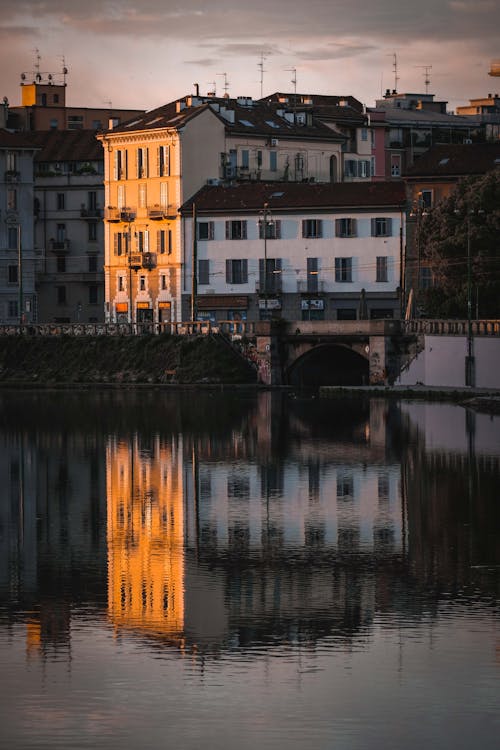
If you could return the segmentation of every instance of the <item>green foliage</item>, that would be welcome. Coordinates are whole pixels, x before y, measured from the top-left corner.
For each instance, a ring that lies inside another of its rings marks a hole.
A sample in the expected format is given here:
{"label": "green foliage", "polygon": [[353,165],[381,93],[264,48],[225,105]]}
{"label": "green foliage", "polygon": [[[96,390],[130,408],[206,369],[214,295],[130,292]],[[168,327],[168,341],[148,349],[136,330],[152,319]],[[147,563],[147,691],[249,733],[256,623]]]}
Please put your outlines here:
{"label": "green foliage", "polygon": [[425,316],[450,317],[463,317],[467,316],[468,252],[470,247],[470,270],[472,309],[474,317],[477,309],[479,317],[500,317],[500,168],[482,176],[462,180],[448,198],[437,204],[420,224],[418,236],[424,262],[432,269],[435,287],[424,294]]}

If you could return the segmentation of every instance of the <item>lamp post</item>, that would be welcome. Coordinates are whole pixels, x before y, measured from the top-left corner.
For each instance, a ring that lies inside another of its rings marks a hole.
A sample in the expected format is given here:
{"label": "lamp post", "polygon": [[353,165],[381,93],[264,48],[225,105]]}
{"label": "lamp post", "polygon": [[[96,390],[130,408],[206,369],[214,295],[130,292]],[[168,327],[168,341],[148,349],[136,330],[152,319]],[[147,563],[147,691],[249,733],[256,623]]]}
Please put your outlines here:
{"label": "lamp post", "polygon": [[[471,216],[476,215],[484,215],[482,208],[477,210],[466,208],[466,251],[467,273],[466,293],[467,295],[467,351],[465,361],[465,382],[466,386],[475,387],[475,364],[473,334],[472,323],[472,269],[471,264],[472,260],[471,247]],[[456,208],[455,213],[460,215],[460,211]]]}

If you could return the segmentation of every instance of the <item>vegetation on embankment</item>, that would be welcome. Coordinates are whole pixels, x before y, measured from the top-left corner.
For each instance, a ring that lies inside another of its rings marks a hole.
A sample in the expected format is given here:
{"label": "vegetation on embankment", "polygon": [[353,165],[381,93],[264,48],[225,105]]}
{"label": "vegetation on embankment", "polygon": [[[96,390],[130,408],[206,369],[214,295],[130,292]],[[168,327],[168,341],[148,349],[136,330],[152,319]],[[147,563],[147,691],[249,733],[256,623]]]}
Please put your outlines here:
{"label": "vegetation on embankment", "polygon": [[229,384],[256,382],[255,371],[226,342],[211,336],[186,337],[166,335],[142,335],[122,337],[101,336],[91,337],[74,337],[70,336],[42,337],[8,336],[0,339],[0,384],[35,385],[72,384],[76,385],[103,384],[220,383]]}

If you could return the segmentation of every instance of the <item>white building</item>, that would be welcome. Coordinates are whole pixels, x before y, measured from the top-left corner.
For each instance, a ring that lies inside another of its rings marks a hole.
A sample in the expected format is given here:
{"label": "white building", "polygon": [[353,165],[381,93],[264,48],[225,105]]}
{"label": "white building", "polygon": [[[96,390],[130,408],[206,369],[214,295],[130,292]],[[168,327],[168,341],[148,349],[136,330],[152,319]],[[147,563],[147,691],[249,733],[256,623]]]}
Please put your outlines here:
{"label": "white building", "polygon": [[[232,319],[257,320],[279,316],[289,320],[379,318],[400,317],[401,260],[404,244],[404,216],[405,192],[401,182],[320,184],[263,182],[206,186],[182,207],[184,248],[183,269],[183,320],[189,317],[193,280],[195,285],[197,317],[214,321]],[[193,210],[197,226],[196,237],[193,243]],[[193,274],[193,258],[196,258],[196,275]]]}

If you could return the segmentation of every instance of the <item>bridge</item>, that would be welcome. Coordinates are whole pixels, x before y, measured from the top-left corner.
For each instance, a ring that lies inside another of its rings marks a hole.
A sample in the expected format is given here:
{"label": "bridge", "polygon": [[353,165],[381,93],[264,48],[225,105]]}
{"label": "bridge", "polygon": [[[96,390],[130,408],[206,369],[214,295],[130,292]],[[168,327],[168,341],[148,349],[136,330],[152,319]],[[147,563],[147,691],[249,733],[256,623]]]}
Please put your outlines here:
{"label": "bridge", "polygon": [[[450,362],[444,362],[462,373],[466,348],[474,344],[479,355],[483,349],[486,353],[480,355],[484,368],[500,373],[500,320],[440,320],[418,319],[410,320],[288,321],[278,319],[270,321],[197,321],[133,324],[52,324],[0,325],[0,337],[16,335],[33,336],[118,336],[164,334],[187,336],[213,335],[221,337],[236,350],[252,362],[258,371],[260,382],[269,385],[291,385],[297,387],[317,387],[323,385],[393,385],[419,356],[426,353],[426,342],[438,340],[443,348],[442,361],[453,350],[458,358],[456,365]],[[434,362],[439,356],[434,347]],[[430,361],[433,348],[428,345]],[[489,341],[488,348],[479,343]],[[500,378],[494,387],[500,387]],[[450,340],[456,345],[450,348]],[[456,385],[444,382],[440,385]]]}

